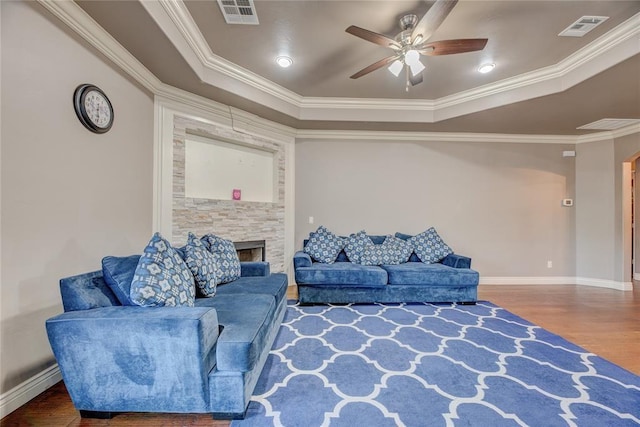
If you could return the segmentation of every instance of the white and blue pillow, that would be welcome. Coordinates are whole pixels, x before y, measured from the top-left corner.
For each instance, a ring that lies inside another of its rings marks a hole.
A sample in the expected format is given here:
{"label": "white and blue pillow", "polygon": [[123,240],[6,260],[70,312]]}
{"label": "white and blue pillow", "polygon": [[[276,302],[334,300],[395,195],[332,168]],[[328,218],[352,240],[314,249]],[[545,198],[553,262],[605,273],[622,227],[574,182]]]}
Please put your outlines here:
{"label": "white and blue pillow", "polygon": [[392,235],[391,235],[386,238],[384,243],[387,245],[391,254],[390,257],[390,262],[387,264],[402,264],[407,262],[413,253],[413,249],[412,245],[408,242],[402,239]]}
{"label": "white and blue pillow", "polygon": [[203,243],[193,233],[189,233],[187,243],[184,249],[184,260],[191,271],[194,277],[198,289],[203,296],[208,297],[214,296],[216,292],[217,278],[216,274],[217,268],[216,260],[213,254],[207,250]]}
{"label": "white and blue pillow", "polygon": [[344,249],[345,253],[350,261],[355,264],[360,264],[366,247],[373,244],[373,243],[364,230],[362,230],[354,234],[352,234],[346,239],[346,243]]}
{"label": "white and blue pillow", "polygon": [[442,239],[434,228],[432,227],[427,230],[417,235],[410,238],[408,242],[413,248],[414,252],[423,263],[435,263],[440,261],[448,255],[453,253],[453,251]]}
{"label": "white and blue pillow", "polygon": [[216,273],[218,284],[228,283],[236,280],[241,277],[241,267],[238,255],[234,245],[232,241],[219,237],[213,234],[207,234],[201,238],[201,241],[213,256],[217,266]]}
{"label": "white and blue pillow", "polygon": [[308,241],[304,248],[304,252],[310,255],[315,261],[322,263],[330,264],[334,263],[338,255],[344,248],[346,243],[345,239],[338,237],[324,226],[320,226],[315,232],[311,233]]}
{"label": "white and blue pillow", "polygon": [[194,306],[195,298],[195,286],[193,277],[191,272],[176,250],[159,233],[155,233],[148,244],[139,260],[131,283],[130,294],[131,300],[134,304],[147,307],[170,306]]}
{"label": "white and blue pillow", "polygon": [[371,244],[366,246],[364,252],[362,259],[361,264],[366,265],[392,265],[401,264],[407,262],[413,250],[411,246],[406,242],[394,236],[388,235],[382,244]]}

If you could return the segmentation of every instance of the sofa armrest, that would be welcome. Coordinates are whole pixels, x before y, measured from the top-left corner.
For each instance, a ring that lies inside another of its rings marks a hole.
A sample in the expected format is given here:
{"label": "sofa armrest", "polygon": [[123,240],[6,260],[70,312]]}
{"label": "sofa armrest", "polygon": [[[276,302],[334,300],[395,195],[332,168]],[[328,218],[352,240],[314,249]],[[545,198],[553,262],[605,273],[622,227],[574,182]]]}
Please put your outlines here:
{"label": "sofa armrest", "polygon": [[219,327],[216,309],[209,307],[162,307],[154,308],[127,306],[115,306],[63,313],[46,321],[47,334],[65,383],[77,410],[125,412],[157,412],[160,408],[164,412],[206,412],[209,404],[202,391],[208,388],[207,375],[215,364],[214,346],[218,338]]}
{"label": "sofa armrest", "polygon": [[241,262],[241,277],[264,276],[270,276],[270,266],[269,262],[263,262]]}
{"label": "sofa armrest", "polygon": [[294,254],[294,269],[295,269],[303,267],[308,267],[312,266],[312,261],[310,256],[304,252],[303,251],[299,251]]}
{"label": "sofa armrest", "polygon": [[471,268],[471,258],[464,256],[456,254],[448,254],[441,262],[442,264],[450,267],[457,268]]}

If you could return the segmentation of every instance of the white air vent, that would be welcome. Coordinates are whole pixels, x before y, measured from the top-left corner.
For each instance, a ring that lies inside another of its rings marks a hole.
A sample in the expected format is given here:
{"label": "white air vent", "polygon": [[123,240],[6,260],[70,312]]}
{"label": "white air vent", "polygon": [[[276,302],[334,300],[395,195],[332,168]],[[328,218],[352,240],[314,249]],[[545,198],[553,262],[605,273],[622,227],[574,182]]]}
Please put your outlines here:
{"label": "white air vent", "polygon": [[583,16],[573,23],[568,27],[564,30],[558,34],[559,36],[576,37],[581,37],[583,36],[608,19],[608,17],[602,16]]}
{"label": "white air vent", "polygon": [[255,25],[259,24],[253,0],[217,0],[225,20],[229,24],[242,24]]}
{"label": "white air vent", "polygon": [[616,119],[606,118],[579,127],[576,129],[601,130],[614,130],[622,128],[628,126],[636,124],[640,124],[640,119]]}

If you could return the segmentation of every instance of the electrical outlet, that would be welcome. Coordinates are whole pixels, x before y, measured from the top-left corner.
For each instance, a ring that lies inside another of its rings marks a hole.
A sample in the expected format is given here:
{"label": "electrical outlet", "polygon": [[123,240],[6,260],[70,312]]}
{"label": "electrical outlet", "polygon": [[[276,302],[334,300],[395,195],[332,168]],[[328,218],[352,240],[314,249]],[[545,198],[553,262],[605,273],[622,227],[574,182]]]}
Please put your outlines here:
{"label": "electrical outlet", "polygon": [[553,265],[552,261],[548,260],[550,261],[547,261],[547,268],[552,268],[553,266]]}
{"label": "electrical outlet", "polygon": [[309,224],[314,224],[314,218],[313,216],[309,216],[308,220]]}

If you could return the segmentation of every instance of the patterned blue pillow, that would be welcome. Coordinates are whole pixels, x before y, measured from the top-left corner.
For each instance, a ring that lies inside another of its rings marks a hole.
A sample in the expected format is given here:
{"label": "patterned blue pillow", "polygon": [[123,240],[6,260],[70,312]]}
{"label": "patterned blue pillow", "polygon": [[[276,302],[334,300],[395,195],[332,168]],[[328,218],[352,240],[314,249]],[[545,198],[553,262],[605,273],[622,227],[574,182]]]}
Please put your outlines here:
{"label": "patterned blue pillow", "polygon": [[212,234],[207,234],[201,238],[202,243],[212,254],[217,266],[216,275],[218,284],[228,283],[236,280],[241,277],[241,267],[238,255],[233,242],[222,238]]}
{"label": "patterned blue pillow", "polygon": [[389,245],[389,250],[391,253],[391,258],[389,264],[400,264],[408,262],[413,252],[413,246],[408,242],[402,239],[392,235],[391,235],[386,238],[384,244]]}
{"label": "patterned blue pillow", "polygon": [[200,292],[206,297],[211,297],[215,295],[216,291],[217,279],[216,275],[217,267],[216,261],[212,253],[208,251],[204,245],[193,233],[189,233],[187,244],[184,249],[184,260],[194,276],[196,284]]}
{"label": "patterned blue pillow", "polygon": [[365,247],[373,243],[364,230],[363,230],[351,235],[347,238],[346,243],[344,250],[350,262],[357,264],[360,264],[365,251]]}
{"label": "patterned blue pillow", "polygon": [[393,236],[387,236],[382,244],[373,244],[365,246],[364,254],[362,258],[362,265],[394,265],[407,262],[412,252],[412,247],[406,242]]}
{"label": "patterned blue pillow", "polygon": [[304,252],[310,255],[315,260],[321,263],[325,263],[330,264],[334,263],[339,253],[345,246],[345,239],[338,237],[323,226],[320,226],[316,232],[311,233],[308,241],[304,248]]}
{"label": "patterned blue pillow", "polygon": [[189,269],[176,250],[159,233],[155,233],[140,258],[131,284],[130,296],[133,303],[142,306],[194,306],[195,296],[195,287],[193,277]]}
{"label": "patterned blue pillow", "polygon": [[441,238],[433,227],[432,227],[427,230],[409,239],[408,242],[413,248],[414,252],[423,263],[435,263],[440,261],[448,255],[453,253],[453,251]]}

